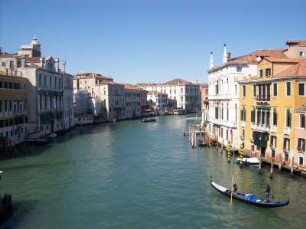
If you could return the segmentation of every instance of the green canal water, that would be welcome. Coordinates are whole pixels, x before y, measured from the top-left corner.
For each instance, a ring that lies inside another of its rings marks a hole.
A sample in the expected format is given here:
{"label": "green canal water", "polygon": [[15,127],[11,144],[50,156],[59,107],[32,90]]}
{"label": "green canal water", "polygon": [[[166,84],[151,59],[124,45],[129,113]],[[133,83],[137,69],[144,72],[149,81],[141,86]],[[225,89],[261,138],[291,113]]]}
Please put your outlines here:
{"label": "green canal water", "polygon": [[[183,136],[183,130],[188,128],[191,116],[169,116],[159,117],[157,123],[142,123],[138,120],[84,127],[82,133],[78,127],[58,138],[50,145],[37,148],[29,155],[0,161],[0,169],[5,170],[0,185],[0,193],[8,192],[12,194],[15,205],[15,213],[11,220],[4,225],[5,228],[145,228],[293,228],[303,228],[306,222],[306,179],[275,170],[274,180],[269,180],[269,167],[263,167],[263,174],[259,175],[256,168],[240,168],[233,163],[228,164],[225,154],[218,153],[215,148],[198,148],[194,150],[189,146],[188,137]],[[230,204],[230,199],[214,190],[209,183],[211,175],[218,184],[229,186],[234,173],[240,191],[251,191],[262,196],[266,182],[269,182],[275,198],[280,199],[290,198],[291,202],[286,208],[265,209],[234,201]]]}

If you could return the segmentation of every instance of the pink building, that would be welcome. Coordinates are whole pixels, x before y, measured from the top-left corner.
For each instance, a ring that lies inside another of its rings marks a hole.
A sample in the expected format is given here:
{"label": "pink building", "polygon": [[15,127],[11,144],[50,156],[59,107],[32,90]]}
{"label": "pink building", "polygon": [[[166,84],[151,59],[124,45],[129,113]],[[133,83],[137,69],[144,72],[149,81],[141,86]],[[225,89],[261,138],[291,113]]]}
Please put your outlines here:
{"label": "pink building", "polygon": [[296,116],[295,120],[296,120],[295,124],[294,137],[294,155],[293,155],[295,159],[294,161],[294,165],[301,167],[306,167],[306,117],[306,103],[303,104],[303,105],[295,109],[295,113],[294,115]]}

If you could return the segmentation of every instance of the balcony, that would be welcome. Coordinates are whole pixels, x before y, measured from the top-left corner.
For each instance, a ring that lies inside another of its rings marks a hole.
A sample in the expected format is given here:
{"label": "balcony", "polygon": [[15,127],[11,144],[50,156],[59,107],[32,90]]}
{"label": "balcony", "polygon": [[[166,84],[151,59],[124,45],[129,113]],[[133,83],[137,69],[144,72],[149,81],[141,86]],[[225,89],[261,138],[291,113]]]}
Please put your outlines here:
{"label": "balcony", "polygon": [[290,127],[285,127],[284,129],[284,133],[285,135],[289,135],[290,133]]}
{"label": "balcony", "polygon": [[265,124],[251,124],[251,128],[253,131],[264,132],[270,132],[270,126]]}
{"label": "balcony", "polygon": [[270,129],[271,132],[276,132],[277,130],[277,126],[271,126]]}
{"label": "balcony", "polygon": [[270,100],[270,95],[257,95],[256,98],[256,102],[258,103],[267,104]]}

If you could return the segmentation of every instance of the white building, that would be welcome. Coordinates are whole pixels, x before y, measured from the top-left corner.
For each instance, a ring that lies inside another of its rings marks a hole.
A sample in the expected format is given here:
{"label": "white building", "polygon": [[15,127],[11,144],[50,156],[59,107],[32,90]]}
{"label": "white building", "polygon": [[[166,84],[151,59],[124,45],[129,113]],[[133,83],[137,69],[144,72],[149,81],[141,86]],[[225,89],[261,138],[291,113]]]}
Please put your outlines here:
{"label": "white building", "polygon": [[75,77],[73,83],[73,91],[75,108],[74,113],[75,111],[76,122],[81,123],[88,123],[88,119],[92,122],[103,119],[106,121],[107,119],[104,108],[105,105],[100,98],[101,98],[99,85],[110,82],[113,82],[113,79],[96,73],[78,73]]}
{"label": "white building", "polygon": [[39,137],[50,134],[54,132],[64,131],[69,129],[74,126],[73,105],[72,94],[73,76],[64,72],[65,62],[62,71],[59,67],[59,58],[55,59],[52,57],[41,57],[40,44],[38,40],[34,38],[30,45],[22,45],[17,55],[15,54],[4,54],[0,55],[1,66],[5,68],[12,74],[27,78],[29,81],[29,85],[27,85],[28,103],[28,133]]}
{"label": "white building", "polygon": [[168,103],[168,95],[165,93],[163,93],[155,91],[149,91],[147,95],[147,100],[149,103],[149,104],[153,106],[155,110],[164,110],[169,108]]}
{"label": "white building", "polygon": [[125,113],[125,119],[129,119],[138,118],[142,117],[142,113],[145,109],[147,104],[147,91],[141,88],[134,85],[129,84],[125,84],[124,86],[125,100],[125,109],[124,107]]}
{"label": "white building", "polygon": [[119,84],[112,82],[105,82],[98,85],[96,87],[96,93],[97,91],[96,97],[100,102],[101,100],[102,108],[102,112],[104,119],[109,120],[107,121],[120,120],[124,120],[125,118],[125,93],[124,86],[123,84]]}
{"label": "white building", "polygon": [[177,107],[175,108],[179,108],[182,109],[188,113],[191,112],[200,112],[201,109],[200,92],[199,84],[195,84],[185,80],[181,79],[175,79],[164,83],[147,83],[149,84],[143,83],[139,84],[141,87],[148,91],[154,91],[158,92],[165,93],[167,94],[169,99],[173,99],[177,101]]}
{"label": "white building", "polygon": [[238,82],[246,79],[257,74],[257,64],[261,57],[270,56],[280,57],[283,56],[283,49],[271,50],[259,50],[246,55],[240,56],[232,59],[229,52],[228,54],[226,50],[226,45],[224,45],[223,63],[214,67],[213,56],[211,52],[210,65],[210,69],[208,72],[208,99],[209,103],[208,124],[207,128],[209,133],[216,138],[221,143],[227,145],[230,141],[237,151],[240,138],[238,130],[239,128],[239,87]]}

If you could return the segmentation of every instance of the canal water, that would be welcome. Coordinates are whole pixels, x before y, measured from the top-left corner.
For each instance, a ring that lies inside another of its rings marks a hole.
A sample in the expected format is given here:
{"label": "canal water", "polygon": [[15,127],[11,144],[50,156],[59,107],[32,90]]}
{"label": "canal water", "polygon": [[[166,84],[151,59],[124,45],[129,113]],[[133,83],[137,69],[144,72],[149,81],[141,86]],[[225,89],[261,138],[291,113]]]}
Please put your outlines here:
{"label": "canal water", "polygon": [[[3,226],[7,228],[163,228],[301,228],[305,226],[306,204],[306,179],[275,170],[274,180],[268,179],[269,167],[263,168],[263,174],[259,174],[256,168],[240,168],[232,163],[228,164],[226,155],[217,152],[215,148],[198,148],[194,150],[189,146],[188,137],[183,137],[183,130],[187,128],[191,120],[189,116],[169,116],[159,117],[157,123],[143,123],[138,120],[119,122],[115,124],[103,124],[96,126],[77,127],[70,132],[58,138],[50,145],[37,148],[29,155],[0,161],[0,169],[4,171],[0,185],[0,193],[8,192],[12,194],[16,209],[13,218]],[[272,193],[276,199],[290,198],[290,206],[274,209],[264,209],[235,201],[231,203],[229,198],[220,194],[209,185],[211,175],[217,183],[229,186],[233,175],[238,184],[238,190],[263,195],[266,182],[270,183]]]}

